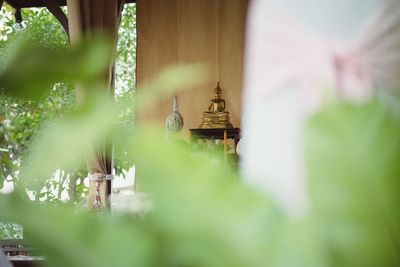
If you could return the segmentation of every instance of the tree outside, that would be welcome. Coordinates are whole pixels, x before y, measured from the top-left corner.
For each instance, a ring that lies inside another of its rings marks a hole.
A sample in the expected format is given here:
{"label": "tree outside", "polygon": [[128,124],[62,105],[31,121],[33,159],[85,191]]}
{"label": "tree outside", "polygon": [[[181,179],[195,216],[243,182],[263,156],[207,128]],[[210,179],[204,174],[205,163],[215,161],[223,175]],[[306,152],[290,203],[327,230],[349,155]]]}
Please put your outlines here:
{"label": "tree outside", "polygon": [[[33,141],[40,130],[49,126],[48,122],[55,118],[60,118],[75,108],[75,93],[73,83],[67,80],[58,83],[51,88],[48,95],[38,101],[26,101],[0,94],[0,190],[7,192],[16,186],[20,173],[20,168],[25,156],[30,150]],[[136,4],[127,4],[124,10],[120,26],[116,57],[116,78],[115,83],[116,101],[121,107],[119,116],[118,127],[127,131],[133,131],[135,118],[135,73],[136,51]],[[68,38],[60,24],[46,8],[22,9],[23,21],[21,25],[15,23],[14,10],[5,3],[0,13],[0,55],[7,57],[4,53],[12,41],[23,36],[50,48],[63,48],[68,46]],[[72,172],[67,172],[60,170],[50,176],[38,191],[27,192],[29,197],[39,201],[43,201],[57,205],[61,205],[66,202],[76,205],[85,205],[87,190],[84,180],[87,175],[86,167],[84,162],[76,162],[76,170]],[[115,169],[117,174],[122,175],[132,166],[121,151],[117,148],[115,152]]]}

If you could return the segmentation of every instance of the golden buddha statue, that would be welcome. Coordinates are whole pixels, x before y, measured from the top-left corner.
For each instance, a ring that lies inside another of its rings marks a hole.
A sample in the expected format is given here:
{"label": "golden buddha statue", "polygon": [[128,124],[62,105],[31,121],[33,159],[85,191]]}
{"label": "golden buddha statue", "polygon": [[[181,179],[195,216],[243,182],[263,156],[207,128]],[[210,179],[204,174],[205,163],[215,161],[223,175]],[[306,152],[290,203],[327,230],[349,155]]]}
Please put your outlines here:
{"label": "golden buddha statue", "polygon": [[222,94],[222,90],[220,87],[218,82],[217,86],[214,90],[215,98],[211,99],[208,107],[208,111],[203,112],[203,116],[202,121],[200,128],[233,128],[232,124],[230,123],[229,112],[225,111],[225,100],[221,98]]}

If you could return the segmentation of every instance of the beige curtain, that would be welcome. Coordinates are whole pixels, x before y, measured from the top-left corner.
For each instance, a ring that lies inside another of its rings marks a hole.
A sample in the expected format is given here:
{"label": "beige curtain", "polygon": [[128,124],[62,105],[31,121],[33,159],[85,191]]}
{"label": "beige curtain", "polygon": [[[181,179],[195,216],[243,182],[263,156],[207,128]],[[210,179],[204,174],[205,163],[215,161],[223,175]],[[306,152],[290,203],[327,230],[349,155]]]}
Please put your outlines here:
{"label": "beige curtain", "polygon": [[[84,36],[96,34],[98,36],[111,39],[115,48],[117,36],[118,22],[119,19],[121,0],[67,0],[68,12],[68,16],[71,44],[73,45],[80,42]],[[90,173],[112,174],[112,145],[109,139],[103,142],[92,145],[94,146],[92,153],[88,157],[88,169]],[[114,54],[110,58],[109,68],[104,74],[103,78],[111,97],[113,95],[113,82],[114,60]],[[99,184],[99,191],[102,205],[105,209],[107,205],[107,198],[110,188],[110,181],[104,181]],[[93,204],[95,199],[97,183],[91,180],[89,188],[88,204],[89,210],[94,210]],[[78,84],[77,89],[77,101],[78,105],[84,103],[85,97],[82,89]]]}

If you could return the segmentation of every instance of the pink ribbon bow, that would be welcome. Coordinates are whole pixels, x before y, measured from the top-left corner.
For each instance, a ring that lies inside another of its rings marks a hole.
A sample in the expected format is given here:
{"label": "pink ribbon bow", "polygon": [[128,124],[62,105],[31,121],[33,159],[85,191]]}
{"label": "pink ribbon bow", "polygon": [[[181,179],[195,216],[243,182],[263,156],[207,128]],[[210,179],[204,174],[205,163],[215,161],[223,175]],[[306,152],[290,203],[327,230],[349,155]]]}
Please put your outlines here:
{"label": "pink ribbon bow", "polygon": [[[247,56],[254,57],[259,57],[259,62],[265,62],[264,75],[268,76],[268,80],[252,92],[244,92],[248,94],[255,94],[257,98],[264,95],[269,96],[276,93],[279,88],[295,87],[302,90],[306,110],[315,110],[323,101],[327,94],[348,100],[358,102],[368,99],[379,86],[393,87],[399,85],[400,55],[400,1],[387,1],[384,5],[377,9],[350,42],[342,43],[337,40],[328,39],[309,31],[302,27],[300,22],[296,21],[282,10],[272,5],[265,16],[270,18],[268,25],[260,26],[260,38],[265,38],[266,47],[257,47]],[[247,72],[260,71],[255,65],[253,69],[248,67]]]}

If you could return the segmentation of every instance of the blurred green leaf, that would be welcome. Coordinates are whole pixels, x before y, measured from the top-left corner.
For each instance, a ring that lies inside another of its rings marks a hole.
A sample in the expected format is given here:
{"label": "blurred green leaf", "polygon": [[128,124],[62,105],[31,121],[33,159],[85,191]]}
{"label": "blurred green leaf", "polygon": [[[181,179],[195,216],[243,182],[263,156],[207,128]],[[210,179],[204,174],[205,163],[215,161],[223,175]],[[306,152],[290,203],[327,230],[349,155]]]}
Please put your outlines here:
{"label": "blurred green leaf", "polygon": [[106,94],[99,93],[87,95],[88,101],[82,106],[62,118],[49,123],[52,127],[45,128],[38,136],[36,142],[32,145],[31,152],[22,167],[23,178],[27,181],[42,181],[57,169],[70,170],[76,169],[76,165],[83,161],[94,148],[96,143],[104,141],[110,133],[113,127],[116,116],[116,108],[111,98]]}
{"label": "blurred green leaf", "polygon": [[44,47],[25,38],[21,38],[10,47],[6,53],[3,60],[4,64],[1,69],[0,74],[0,86],[6,94],[29,99],[36,99],[46,94],[52,87],[57,82],[68,80],[86,83],[95,81],[99,76],[103,74],[109,61],[110,49],[109,43],[95,39],[88,40],[77,46],[70,48],[55,48],[51,49]]}
{"label": "blurred green leaf", "polygon": [[46,209],[31,205],[26,205],[13,195],[1,199],[0,210],[9,209],[0,215],[0,219],[12,220],[22,224],[27,234],[35,245],[42,249],[51,264],[59,266],[217,266],[262,266],[269,262],[273,265],[276,260],[275,254],[277,241],[282,234],[283,217],[270,200],[238,181],[229,179],[222,158],[211,158],[203,154],[193,155],[186,149],[166,142],[152,131],[140,133],[126,141],[133,154],[146,190],[152,196],[154,203],[154,210],[147,216],[142,219],[122,216],[112,217],[105,216],[93,217],[86,214],[75,214],[67,209],[62,211],[63,216],[59,216],[60,210]]}
{"label": "blurred green leaf", "polygon": [[[208,154],[192,154],[187,148],[166,142],[161,138],[162,132],[155,129],[150,129],[139,133],[132,138],[132,142],[124,141],[130,145],[136,165],[138,181],[146,192],[150,193],[154,201],[154,209],[146,218],[155,231],[162,240],[164,253],[156,257],[163,259],[157,266],[291,266],[322,266],[317,264],[312,264],[312,260],[304,260],[304,253],[285,253],[288,244],[298,249],[299,244],[289,229],[286,218],[280,212],[271,200],[244,184],[239,180],[229,178],[221,152],[221,157],[212,156]],[[310,234],[307,239],[315,246],[314,240]],[[308,254],[313,261],[320,263],[316,257],[312,258],[313,254]],[[293,222],[290,227],[295,227],[298,222]],[[280,243],[284,238],[288,243]],[[311,247],[304,244],[300,245],[304,247]]]}
{"label": "blurred green leaf", "polygon": [[146,232],[146,226],[139,221],[135,222],[129,218],[121,217],[116,218],[110,217],[97,217],[85,212],[78,212],[67,207],[63,209],[46,208],[23,202],[16,193],[5,197],[0,195],[0,208],[1,212],[0,219],[6,218],[22,224],[28,238],[46,257],[45,266],[71,267],[76,266],[96,267],[117,266],[125,267],[136,266],[152,266],[148,263],[154,260],[148,257],[154,248],[154,242]]}
{"label": "blurred green leaf", "polygon": [[310,189],[316,215],[321,227],[321,235],[324,240],[325,248],[332,266],[344,267],[357,266],[400,266],[400,213],[397,208],[400,201],[400,117],[391,110],[385,103],[376,100],[359,106],[346,103],[340,103],[329,106],[310,120],[306,130],[306,151],[310,182]]}
{"label": "blurred green leaf", "polygon": [[168,67],[162,70],[159,74],[153,81],[143,84],[138,92],[137,97],[136,106],[137,110],[143,109],[153,104],[162,99],[172,95],[180,90],[186,90],[203,83],[208,79],[209,75],[204,64],[196,63],[198,64],[190,64],[179,66]]}

